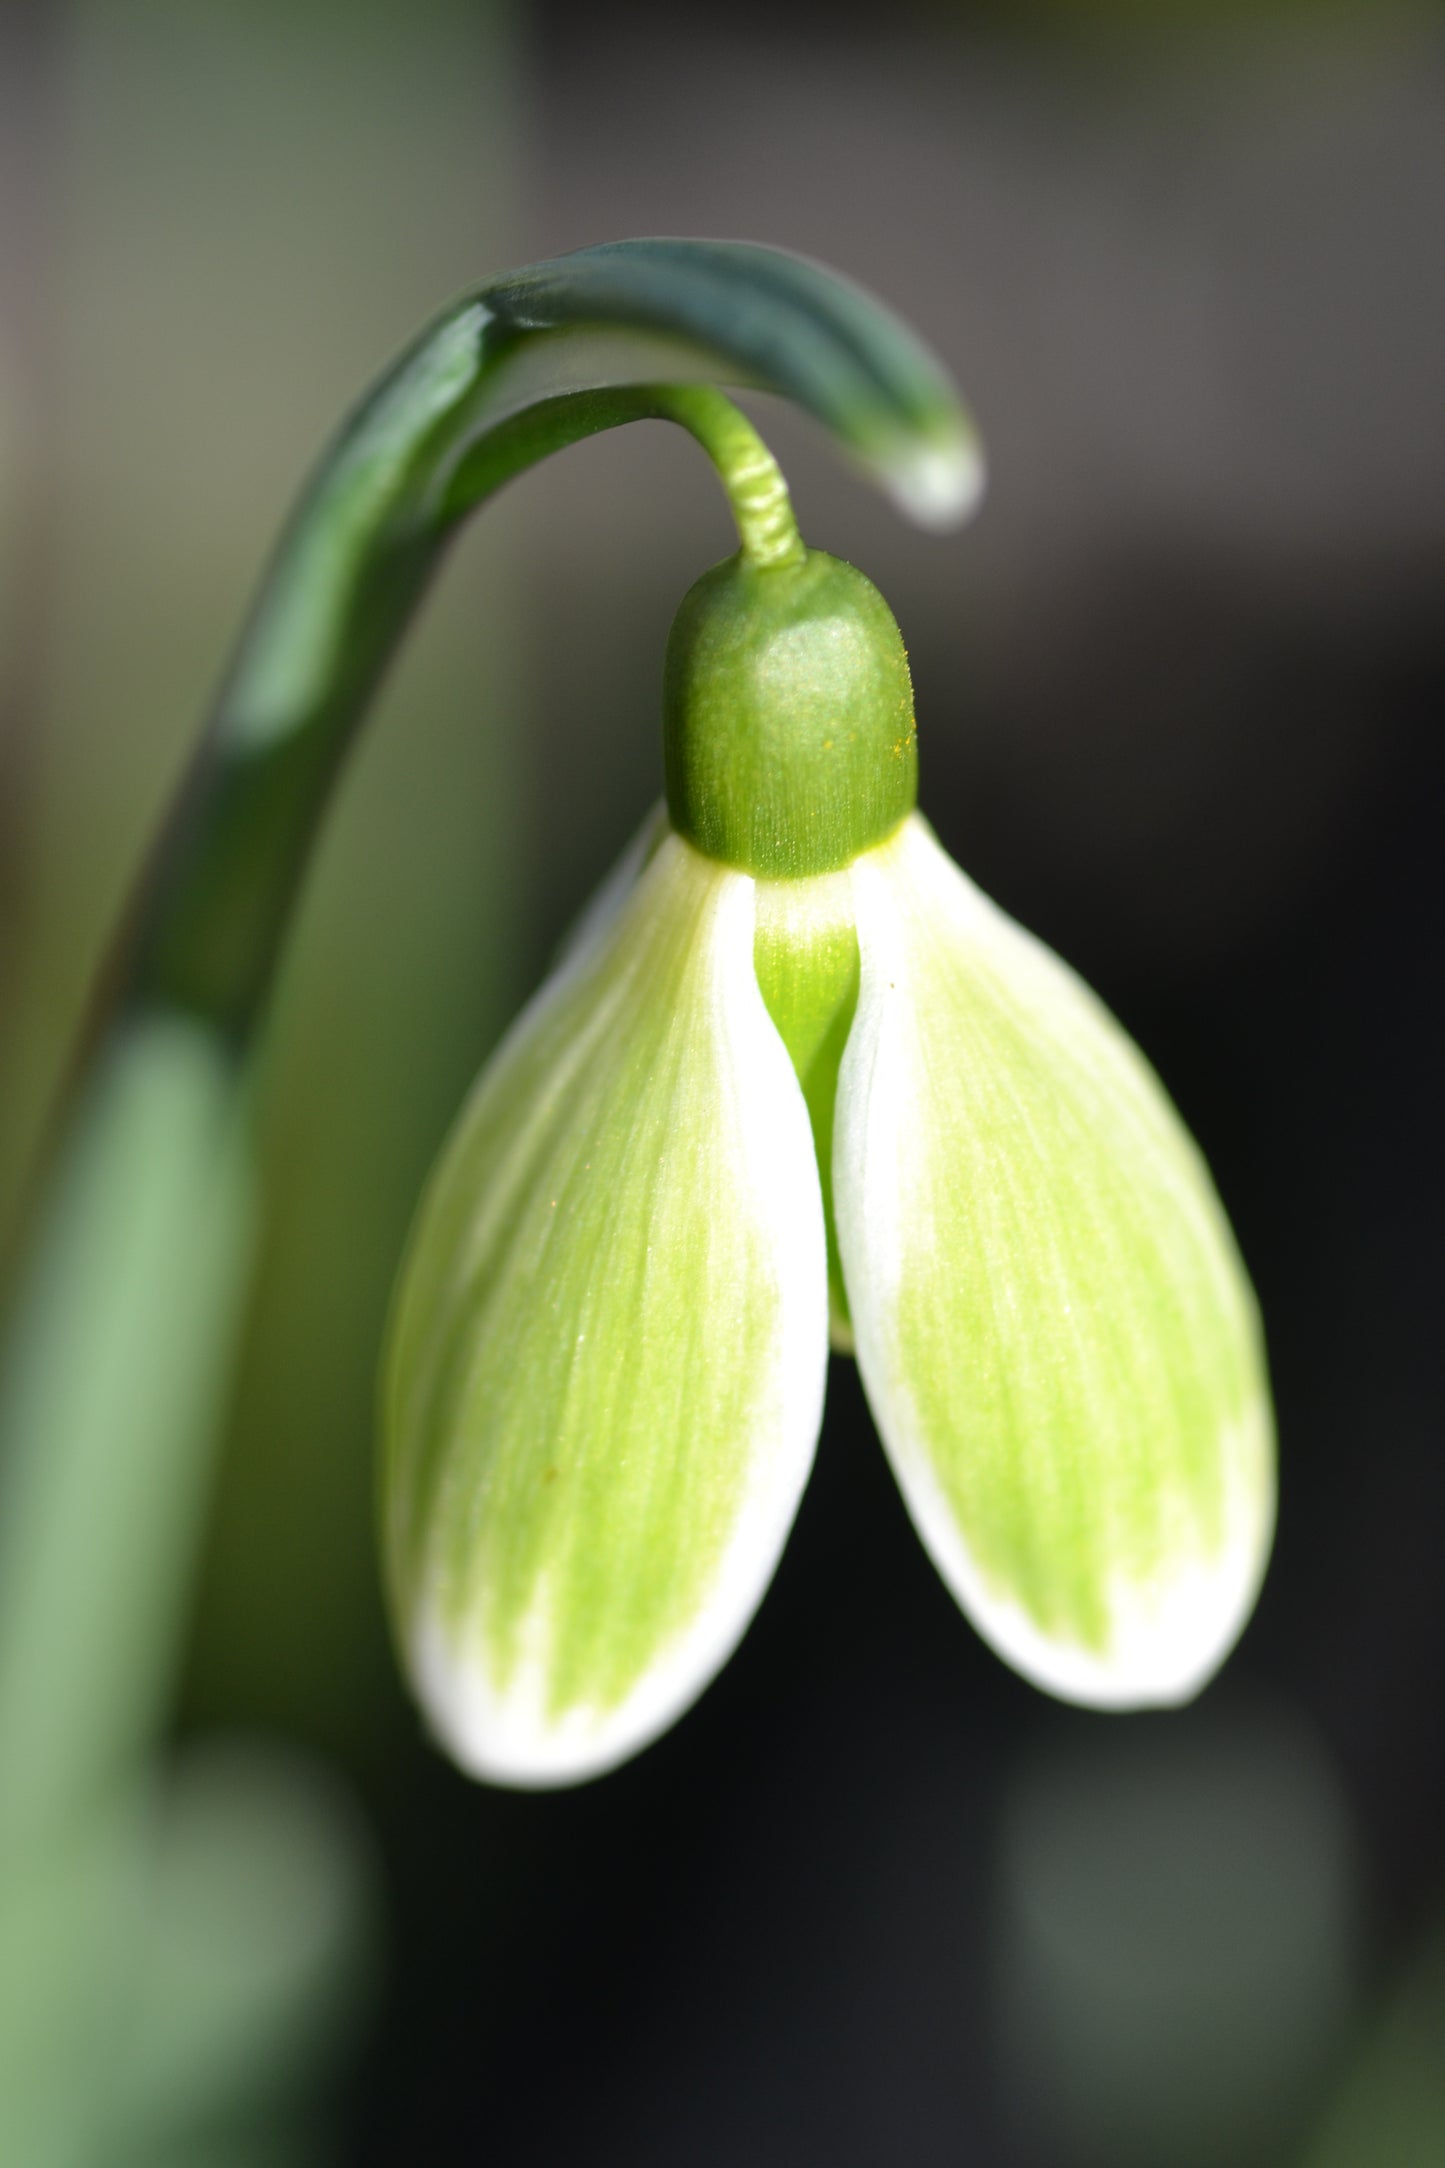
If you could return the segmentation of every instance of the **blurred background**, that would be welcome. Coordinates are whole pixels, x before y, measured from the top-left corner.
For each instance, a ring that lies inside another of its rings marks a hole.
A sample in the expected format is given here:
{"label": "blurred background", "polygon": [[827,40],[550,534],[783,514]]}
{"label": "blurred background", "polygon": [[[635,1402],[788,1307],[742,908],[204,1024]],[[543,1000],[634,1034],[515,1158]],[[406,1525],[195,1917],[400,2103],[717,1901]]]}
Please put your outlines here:
{"label": "blurred background", "polygon": [[[5,0],[0,10],[0,1216],[13,1257],[52,1101],[97,960],[299,477],[347,404],[440,301],[495,268],[633,232],[748,236],[815,254],[871,286],[917,323],[963,383],[990,447],[991,496],[962,538],[914,534],[793,415],[753,402],[788,471],[805,536],[863,566],[892,601],[915,667],[927,814],[974,877],[1081,968],[1145,1046],[1210,1156],[1263,1300],[1282,1429],[1282,1531],[1260,1612],[1222,1680],[1185,1713],[1092,1719],[1047,1702],[1004,1670],[963,1623],[910,1533],[849,1365],[836,1363],[817,1473],[776,1585],[736,1659],[694,1713],[630,1768],[572,1795],[514,1797],[466,1783],[427,1747],[391,1667],[371,1551],[372,1384],[387,1293],[418,1186],[462,1090],[657,788],[661,646],[682,589],[733,544],[716,484],[680,433],[639,427],[576,448],[496,503],[460,549],[388,689],[321,852],[275,1017],[265,1094],[267,1186],[261,1261],[195,1597],[176,1731],[193,1800],[245,1853],[225,1908],[199,1924],[173,1889],[176,1931],[244,1945],[273,1912],[296,1946],[245,1974],[284,2065],[305,2029],[286,1998],[309,1980],[307,2104],[246,2160],[868,2168],[872,2163],[1427,2168],[1445,2162],[1445,1439],[1442,1435],[1439,904],[1445,621],[1445,11],[1406,0],[892,0],[886,9],[735,4],[709,14],[460,0]],[[311,1819],[268,1852],[278,1785]]]}

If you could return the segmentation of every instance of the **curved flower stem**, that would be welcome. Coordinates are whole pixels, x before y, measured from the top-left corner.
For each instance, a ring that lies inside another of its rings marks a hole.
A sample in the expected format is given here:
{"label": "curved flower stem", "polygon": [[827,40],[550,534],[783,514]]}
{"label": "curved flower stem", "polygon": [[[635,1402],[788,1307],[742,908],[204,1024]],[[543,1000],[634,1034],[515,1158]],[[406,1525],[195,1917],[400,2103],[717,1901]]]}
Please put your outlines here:
{"label": "curved flower stem", "polygon": [[712,461],[729,502],[745,558],[761,568],[795,562],[805,555],[784,478],[772,453],[747,416],[721,392],[709,385],[646,384],[593,389],[543,400],[494,429],[466,455],[450,476],[440,510],[448,524],[468,515],[499,488],[554,451],[625,423],[652,419],[673,422],[691,434]]}
{"label": "curved flower stem", "polygon": [[657,417],[674,420],[693,435],[712,460],[727,493],[739,535],[742,557],[760,569],[800,562],[805,554],[784,478],[771,451],[745,415],[721,393],[708,386],[658,387]]}
{"label": "curved flower stem", "polygon": [[304,641],[320,629],[294,623],[296,597],[303,592],[311,537],[303,529],[284,550],[223,691],[212,728],[178,800],[106,980],[111,1007],[171,1006],[202,1017],[239,1043],[253,1030],[266,996],[316,827],[385,666],[458,524],[505,483],[567,444],[638,419],[667,419],[688,430],[710,455],[728,496],[744,554],[761,567],[795,562],[804,554],[783,477],[766,445],[740,410],[712,386],[642,385],[589,390],[541,401],[485,434],[422,501],[423,518],[376,549],[377,562],[359,566],[336,666],[313,689]]}

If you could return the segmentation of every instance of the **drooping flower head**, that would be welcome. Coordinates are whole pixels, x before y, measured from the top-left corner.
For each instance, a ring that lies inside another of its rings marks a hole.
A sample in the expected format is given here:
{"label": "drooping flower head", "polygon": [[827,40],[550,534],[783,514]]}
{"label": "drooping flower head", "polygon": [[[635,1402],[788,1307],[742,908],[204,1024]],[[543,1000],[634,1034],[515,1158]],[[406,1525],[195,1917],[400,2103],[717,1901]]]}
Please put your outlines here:
{"label": "drooping flower head", "polygon": [[1255,1303],[1207,1170],[1157,1079],[1124,1032],[1065,964],[996,909],[948,858],[916,811],[917,756],[908,661],[888,607],[861,573],[819,552],[762,565],[734,557],[702,577],[683,602],[669,646],[665,695],[666,799],[477,1083],[425,1195],[398,1290],[385,1375],[383,1529],[392,1605],[406,1664],[434,1730],[467,1771],[518,1786],[569,1784],[615,1765],[666,1728],[728,1658],[768,1585],[807,1479],[821,1423],[829,1339],[855,1356],[905,1504],[938,1570],[977,1627],[1026,1678],[1069,1700],[1119,1708],[1187,1699],[1227,1654],[1252,1607],[1273,1529],[1273,1435]]}

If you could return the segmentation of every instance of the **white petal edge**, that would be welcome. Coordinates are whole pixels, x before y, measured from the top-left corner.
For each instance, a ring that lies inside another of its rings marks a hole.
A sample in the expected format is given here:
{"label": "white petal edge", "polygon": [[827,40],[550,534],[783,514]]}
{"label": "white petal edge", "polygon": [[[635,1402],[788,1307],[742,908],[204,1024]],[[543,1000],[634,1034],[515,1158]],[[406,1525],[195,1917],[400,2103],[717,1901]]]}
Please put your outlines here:
{"label": "white petal edge", "polygon": [[[940,908],[965,915],[973,938],[1008,953],[1011,970],[1048,979],[1050,988],[1081,1005],[1096,1028],[1124,1040],[1118,1026],[1065,963],[1003,913],[957,868],[916,813],[890,842],[856,862],[852,872],[860,954],[860,1000],[841,1069],[834,1146],[835,1207],[859,1365],[871,1407],[913,1525],[939,1573],[980,1634],[1009,1665],[1056,1698],[1106,1710],[1174,1706],[1192,1700],[1235,1645],[1254,1608],[1269,1556],[1275,1515],[1272,1481],[1252,1487],[1240,1471],[1268,1466],[1273,1446],[1273,1411],[1264,1392],[1220,1444],[1236,1480],[1227,1511],[1232,1536],[1216,1559],[1177,1564],[1157,1586],[1117,1583],[1111,1592],[1111,1643],[1103,1653],[1049,1637],[1022,1606],[1003,1597],[978,1566],[939,1483],[891,1349],[885,1318],[900,1275],[903,1246],[899,1197],[886,1159],[870,1148],[870,1138],[905,1132],[910,1116],[896,1011],[911,990],[908,945],[891,889],[900,879],[931,888]],[[1173,1119],[1146,1066],[1132,1046],[1141,1120]]]}
{"label": "white petal edge", "polygon": [[639,827],[569,927],[558,948],[555,971],[566,972],[576,963],[586,963],[608,937],[653,853],[669,831],[664,803],[654,803]]}
{"label": "white petal edge", "polygon": [[[669,1728],[703,1691],[735,1650],[773,1578],[812,1466],[822,1415],[828,1352],[827,1264],[822,1204],[807,1109],[790,1060],[761,998],[753,965],[754,887],[751,877],[718,867],[705,959],[711,978],[709,1009],[725,1082],[718,1101],[736,1112],[737,1187],[769,1237],[779,1297],[777,1360],[769,1398],[772,1438],[753,1442],[756,1474],[704,1605],[623,1701],[603,1710],[573,1707],[557,1718],[546,1709],[545,1617],[535,1618],[539,1649],[499,1692],[482,1664],[467,1661],[430,1602],[420,1602],[408,1639],[413,1683],[437,1738],[468,1774],[526,1790],[576,1784],[617,1767]],[[571,951],[560,975],[571,984],[612,940],[626,939],[633,913],[653,909],[683,855],[696,864],[699,853],[669,834],[634,887]],[[550,1011],[558,989],[549,981],[513,1031],[512,1041],[525,1034],[532,1013]]]}
{"label": "white petal edge", "polygon": [[[1086,1707],[1121,1711],[1184,1705],[1208,1683],[1237,1642],[1257,1600],[1269,1546],[1232,1543],[1213,1567],[1195,1562],[1170,1574],[1167,1584],[1154,1590],[1120,1586],[1113,1604],[1113,1643],[1105,1655],[1048,1638],[1023,1608],[1002,1598],[978,1570],[923,1451],[890,1419],[890,1454],[911,1520],[939,1574],[982,1638],[1014,1669],[1054,1697]],[[1273,1432],[1269,1411],[1261,1405],[1253,1415],[1265,1444]]]}

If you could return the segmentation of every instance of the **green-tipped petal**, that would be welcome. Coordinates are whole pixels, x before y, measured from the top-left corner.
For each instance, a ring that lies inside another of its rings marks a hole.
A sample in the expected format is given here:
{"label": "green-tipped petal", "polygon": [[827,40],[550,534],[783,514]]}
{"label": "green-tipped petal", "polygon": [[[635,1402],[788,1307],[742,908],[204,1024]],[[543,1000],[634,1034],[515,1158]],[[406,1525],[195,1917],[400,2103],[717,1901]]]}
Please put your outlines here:
{"label": "green-tipped petal", "polygon": [[571,1783],[613,1766],[665,1728],[729,1656],[769,1581],[809,1470],[820,1420],[828,1345],[822,1200],[803,1096],[753,974],[754,884],[668,836],[613,921],[579,947],[521,1020],[478,1086],[425,1197],[399,1293],[387,1367],[383,1521],[394,1610],[416,1688],[441,1739],[470,1772],[523,1786]]}
{"label": "green-tipped petal", "polygon": [[1273,1526],[1272,1422],[1254,1299],[1205,1167],[1151,1070],[1105,1009],[1058,959],[995,908],[952,863],[917,816],[852,869],[862,971],[857,1016],[840,1070],[833,1197],[862,1378],[911,1515],[941,1574],[984,1636],[1030,1680],[1067,1700],[1119,1707],[1179,1702],[1200,1688],[1233,1644],[1254,1602]]}

